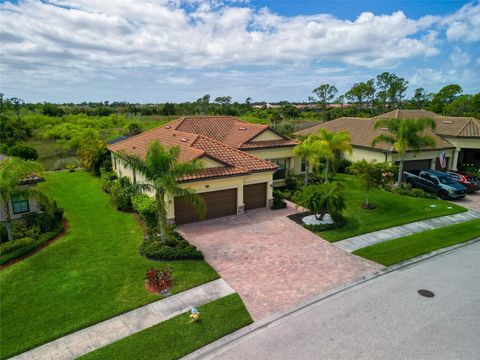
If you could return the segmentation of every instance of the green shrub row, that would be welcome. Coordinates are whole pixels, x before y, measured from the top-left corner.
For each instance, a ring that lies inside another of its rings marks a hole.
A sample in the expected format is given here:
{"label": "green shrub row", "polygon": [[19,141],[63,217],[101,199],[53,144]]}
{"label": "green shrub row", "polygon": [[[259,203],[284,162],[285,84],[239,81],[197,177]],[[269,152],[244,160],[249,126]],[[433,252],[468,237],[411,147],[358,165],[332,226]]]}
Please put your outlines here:
{"label": "green shrub row", "polygon": [[190,244],[177,232],[171,232],[168,236],[167,241],[163,242],[160,240],[159,236],[152,236],[145,238],[140,248],[140,254],[145,257],[151,260],[179,260],[196,259],[201,260],[204,258],[202,252],[200,251],[194,246]]}

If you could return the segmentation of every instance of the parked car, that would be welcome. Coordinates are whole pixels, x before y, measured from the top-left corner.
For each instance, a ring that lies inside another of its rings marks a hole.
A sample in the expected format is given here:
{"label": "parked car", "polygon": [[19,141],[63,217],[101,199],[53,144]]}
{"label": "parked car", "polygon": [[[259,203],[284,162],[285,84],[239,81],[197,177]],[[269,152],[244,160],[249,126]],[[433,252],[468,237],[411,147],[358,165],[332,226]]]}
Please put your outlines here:
{"label": "parked car", "polygon": [[476,191],[480,190],[480,183],[476,177],[474,176],[469,176],[465,174],[463,174],[459,172],[448,171],[447,174],[455,181],[461,184],[466,187],[467,191],[467,193],[472,193]]}
{"label": "parked car", "polygon": [[405,181],[413,187],[419,188],[427,192],[437,194],[438,197],[442,199],[449,199],[447,198],[456,199],[463,198],[466,194],[467,190],[466,187],[453,180],[450,175],[440,171],[427,169],[428,170],[412,170],[404,172],[405,177]]}

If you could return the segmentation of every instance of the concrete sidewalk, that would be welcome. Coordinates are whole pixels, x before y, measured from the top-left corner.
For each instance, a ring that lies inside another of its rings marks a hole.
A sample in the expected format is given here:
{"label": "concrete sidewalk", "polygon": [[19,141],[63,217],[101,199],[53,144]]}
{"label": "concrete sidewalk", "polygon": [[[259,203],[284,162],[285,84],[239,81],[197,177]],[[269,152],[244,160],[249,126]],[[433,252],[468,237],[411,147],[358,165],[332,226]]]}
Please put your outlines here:
{"label": "concrete sidewalk", "polygon": [[337,247],[348,252],[352,252],[358,249],[386,241],[413,234],[446,226],[472,220],[480,218],[480,212],[472,210],[457,214],[444,216],[425,220],[394,227],[369,233],[353,237],[333,243]]}
{"label": "concrete sidewalk", "polygon": [[189,310],[192,306],[197,307],[231,294],[235,292],[222,278],[191,289],[144,306],[118,316],[68,335],[21,354],[11,359],[22,359],[37,360],[50,359],[73,359],[102,347],[176,316]]}

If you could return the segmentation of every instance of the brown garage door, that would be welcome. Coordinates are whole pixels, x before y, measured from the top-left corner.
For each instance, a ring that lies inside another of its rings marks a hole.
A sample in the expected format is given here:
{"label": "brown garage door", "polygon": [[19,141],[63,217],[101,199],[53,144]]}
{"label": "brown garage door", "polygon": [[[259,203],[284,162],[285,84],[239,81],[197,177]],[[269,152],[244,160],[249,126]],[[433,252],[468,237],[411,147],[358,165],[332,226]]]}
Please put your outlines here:
{"label": "brown garage door", "polygon": [[[215,218],[229,215],[233,215],[237,213],[237,188],[198,194],[204,199],[206,206],[206,215],[205,219]],[[180,198],[175,198],[174,206],[175,208],[175,223],[178,225],[193,222],[200,220],[192,206]]]}
{"label": "brown garage door", "polygon": [[[419,170],[430,169],[431,160],[426,159],[428,160],[415,160],[405,161],[404,164],[404,171],[413,170]],[[395,164],[399,165],[399,161]]]}
{"label": "brown garage door", "polygon": [[248,210],[258,208],[266,207],[266,199],[267,183],[256,184],[248,185],[244,186],[244,200],[245,210]]}

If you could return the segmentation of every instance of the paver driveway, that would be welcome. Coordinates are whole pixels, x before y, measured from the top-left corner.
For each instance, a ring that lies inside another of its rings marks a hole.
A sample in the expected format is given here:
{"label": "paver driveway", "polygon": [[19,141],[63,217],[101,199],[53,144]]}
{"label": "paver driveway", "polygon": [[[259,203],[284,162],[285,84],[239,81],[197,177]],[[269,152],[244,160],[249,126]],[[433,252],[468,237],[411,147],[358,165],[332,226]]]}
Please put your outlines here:
{"label": "paver driveway", "polygon": [[278,311],[286,309],[316,294],[348,282],[379,269],[379,265],[350,254],[337,248],[285,217],[295,212],[294,207],[275,211],[265,209],[251,210],[242,215],[231,216],[178,226],[178,230],[192,243],[203,251],[206,259],[215,269],[240,295],[254,319],[258,320]]}
{"label": "paver driveway", "polygon": [[480,211],[480,192],[475,192],[477,193],[469,194],[465,197],[459,200],[451,201],[458,205],[462,206],[471,210],[473,210]]}

